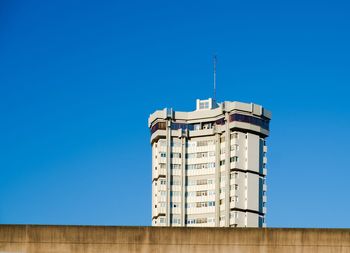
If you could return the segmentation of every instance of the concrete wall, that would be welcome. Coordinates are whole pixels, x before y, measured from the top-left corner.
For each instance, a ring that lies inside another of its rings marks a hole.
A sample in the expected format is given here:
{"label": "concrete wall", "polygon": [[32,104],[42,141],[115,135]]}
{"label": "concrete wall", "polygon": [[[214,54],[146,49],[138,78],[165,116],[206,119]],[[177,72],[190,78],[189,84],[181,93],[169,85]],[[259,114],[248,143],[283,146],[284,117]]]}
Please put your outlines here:
{"label": "concrete wall", "polygon": [[26,225],[0,225],[0,252],[51,253],[104,253],[121,252],[125,253],[132,252],[184,252],[188,253],[245,252],[249,253],[262,252],[276,253],[289,252],[303,252],[307,253],[318,252],[350,252],[350,229],[293,229],[223,228],[184,228],[150,227],[115,227],[93,226],[48,226]]}

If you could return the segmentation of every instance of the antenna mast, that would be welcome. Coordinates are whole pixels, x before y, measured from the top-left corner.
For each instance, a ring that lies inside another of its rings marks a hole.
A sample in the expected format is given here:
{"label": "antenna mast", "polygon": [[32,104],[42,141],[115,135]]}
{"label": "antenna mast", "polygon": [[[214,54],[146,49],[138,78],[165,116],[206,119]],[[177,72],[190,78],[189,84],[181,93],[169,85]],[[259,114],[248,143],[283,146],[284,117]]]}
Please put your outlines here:
{"label": "antenna mast", "polygon": [[214,93],[213,100],[216,101],[216,67],[217,59],[216,55],[214,55],[213,60],[213,75],[214,89]]}

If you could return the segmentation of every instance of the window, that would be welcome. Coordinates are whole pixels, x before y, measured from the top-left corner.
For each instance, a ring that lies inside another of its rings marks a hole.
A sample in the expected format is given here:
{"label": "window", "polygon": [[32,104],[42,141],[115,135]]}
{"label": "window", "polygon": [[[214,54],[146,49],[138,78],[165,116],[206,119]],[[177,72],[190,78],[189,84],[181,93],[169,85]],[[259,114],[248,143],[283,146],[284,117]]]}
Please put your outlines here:
{"label": "window", "polygon": [[214,141],[210,140],[207,141],[203,140],[204,141],[197,141],[197,147],[202,146],[213,145],[214,143]]}
{"label": "window", "polygon": [[220,166],[225,165],[225,160],[221,160],[220,162]]}
{"label": "window", "polygon": [[207,163],[195,164],[191,164],[186,166],[187,170],[202,169],[215,168],[215,163],[213,162],[211,163]]}
{"label": "window", "polygon": [[203,146],[207,146],[208,144],[208,142],[206,141],[198,141],[197,143],[197,147]]}
{"label": "window", "polygon": [[196,180],[188,180],[187,183],[188,186],[191,186],[196,185]]}
{"label": "window", "polygon": [[172,170],[180,170],[181,169],[181,165],[179,164],[172,164],[171,167]]}
{"label": "window", "polygon": [[208,109],[209,107],[209,102],[200,102],[199,105],[199,109]]}
{"label": "window", "polygon": [[197,185],[206,185],[207,183],[207,179],[200,179],[202,180],[197,180]]}
{"label": "window", "polygon": [[196,194],[196,196],[207,196],[208,195],[208,191],[197,191]]}
{"label": "window", "polygon": [[269,122],[270,120],[264,117],[260,118],[255,117],[247,115],[239,114],[235,113],[235,114],[230,115],[230,122],[235,121],[241,122],[248,123],[259,126],[267,130],[269,130]]}
{"label": "window", "polygon": [[238,212],[234,211],[235,212],[231,212],[231,217],[234,218],[238,218]]}
{"label": "window", "polygon": [[213,201],[209,201],[208,204],[208,206],[215,206],[215,202]]}
{"label": "window", "polygon": [[239,157],[235,156],[230,158],[230,162],[238,162],[238,158]]}
{"label": "window", "polygon": [[207,223],[207,218],[197,218],[195,221],[196,225],[197,224]]}
{"label": "window", "polygon": [[204,123],[203,125],[203,129],[211,129],[212,127],[212,123]]}
{"label": "window", "polygon": [[218,125],[224,125],[225,123],[225,119],[223,118],[220,119],[215,121],[215,124]]}
{"label": "window", "polygon": [[186,169],[188,170],[192,170],[195,169],[195,165],[191,164],[193,165],[186,165]]}
{"label": "window", "polygon": [[164,157],[166,157],[166,153],[164,152],[160,152],[160,157],[166,158]]}
{"label": "window", "polygon": [[231,197],[230,196],[230,201],[233,202],[238,202],[238,196],[236,195]]}
{"label": "window", "polygon": [[197,153],[197,158],[201,158],[208,157],[208,152],[201,152]]}
{"label": "window", "polygon": [[238,172],[231,172],[230,177],[232,179],[237,179],[239,175]]}
{"label": "window", "polygon": [[212,163],[208,163],[208,168],[215,168],[215,163],[214,162]]}
{"label": "window", "polygon": [[187,219],[186,222],[186,224],[195,224],[195,219]]}
{"label": "window", "polygon": [[166,180],[162,179],[161,181],[160,179],[160,184],[163,185],[167,184],[166,183]]}
{"label": "window", "polygon": [[213,184],[213,179],[202,179],[198,180],[188,180],[187,182],[189,186],[194,185],[200,185]]}
{"label": "window", "polygon": [[238,190],[238,184],[234,184],[233,187],[233,189]]}
{"label": "window", "polygon": [[171,123],[171,129],[174,130],[182,129],[183,130],[188,129],[188,125],[185,123]]}
{"label": "window", "polygon": [[231,133],[231,139],[237,139],[238,137],[238,133],[234,132],[235,133]]}
{"label": "window", "polygon": [[187,153],[186,156],[186,158],[191,159],[196,157],[196,153]]}
{"label": "window", "polygon": [[176,180],[172,179],[171,181],[171,185],[181,185],[181,181],[179,180],[178,180],[174,179]]}
{"label": "window", "polygon": [[239,149],[239,148],[238,144],[234,144],[232,145],[231,146],[231,151],[237,150],[236,151],[240,150]]}
{"label": "window", "polygon": [[197,208],[206,207],[208,206],[208,202],[197,202],[196,205]]}
{"label": "window", "polygon": [[180,218],[174,218],[173,216],[172,221],[172,223],[175,224],[180,224]]}
{"label": "window", "polygon": [[220,182],[225,182],[225,180],[226,176],[224,174],[220,176]]}
{"label": "window", "polygon": [[181,158],[181,153],[171,153],[171,158]]}
{"label": "window", "polygon": [[159,122],[155,124],[151,127],[151,134],[152,134],[158,130],[165,130],[166,128],[166,123],[164,122]]}
{"label": "window", "polygon": [[170,194],[172,196],[180,196],[180,191],[171,191]]}
{"label": "window", "polygon": [[200,124],[194,124],[193,127],[194,130],[200,130],[201,128]]}
{"label": "window", "polygon": [[165,223],[165,218],[160,218],[160,223]]}

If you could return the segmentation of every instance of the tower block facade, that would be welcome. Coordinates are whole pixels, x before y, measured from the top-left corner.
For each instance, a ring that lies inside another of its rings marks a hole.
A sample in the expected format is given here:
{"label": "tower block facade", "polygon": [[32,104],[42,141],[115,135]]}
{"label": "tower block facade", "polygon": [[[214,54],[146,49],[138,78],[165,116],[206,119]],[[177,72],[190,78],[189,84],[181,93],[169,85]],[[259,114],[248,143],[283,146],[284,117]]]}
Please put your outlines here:
{"label": "tower block facade", "polygon": [[217,103],[212,99],[196,100],[196,110],[189,112],[178,112],[167,108],[157,111],[150,115],[148,123],[151,133],[152,161],[152,226],[192,226],[215,227],[266,227],[265,219],[266,209],[266,187],[267,161],[266,155],[267,149],[265,138],[269,135],[269,124],[271,117],[271,112],[258,105],[252,103],[230,102]]}

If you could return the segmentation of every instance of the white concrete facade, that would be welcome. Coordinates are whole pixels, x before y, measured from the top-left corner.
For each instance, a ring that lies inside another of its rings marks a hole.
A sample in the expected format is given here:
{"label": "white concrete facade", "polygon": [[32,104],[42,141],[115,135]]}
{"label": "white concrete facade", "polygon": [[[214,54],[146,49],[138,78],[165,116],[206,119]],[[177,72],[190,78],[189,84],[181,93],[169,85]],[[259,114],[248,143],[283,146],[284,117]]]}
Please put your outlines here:
{"label": "white concrete facade", "polygon": [[267,149],[265,139],[269,134],[269,122],[272,114],[260,105],[236,102],[225,102],[218,104],[212,99],[196,101],[197,107],[195,111],[189,112],[178,112],[168,109],[157,111],[150,115],[148,124],[151,130],[152,160],[152,226],[191,226],[214,227],[265,227],[266,201],[266,184],[265,179],[267,171],[266,165],[267,161],[266,155]]}

